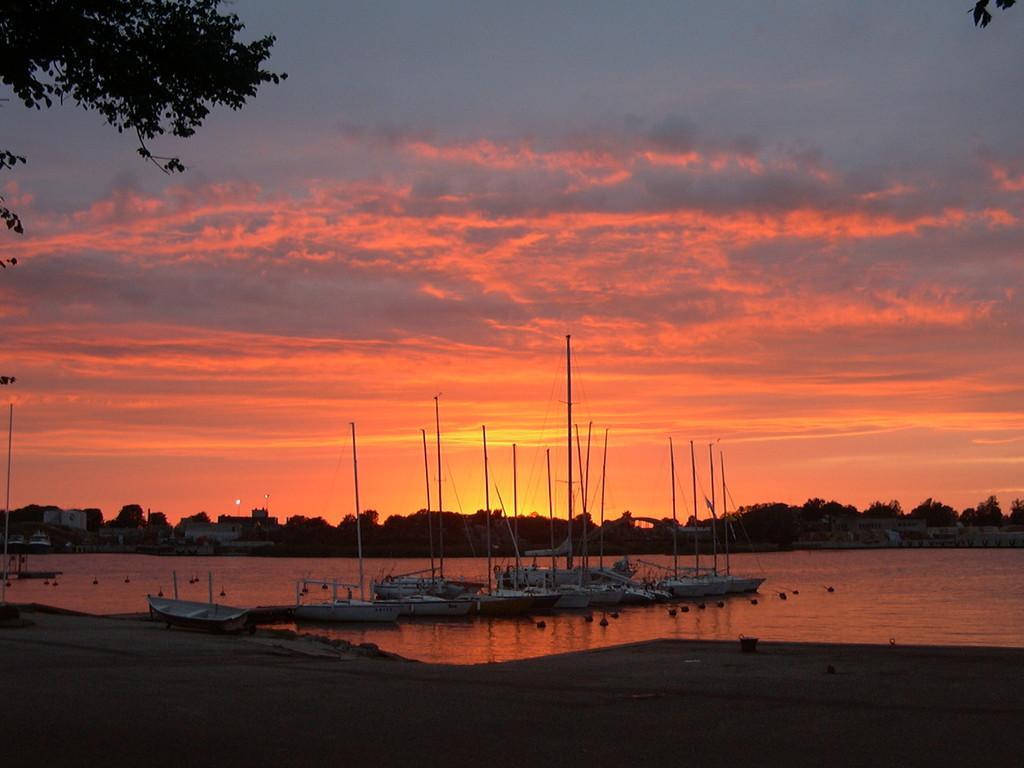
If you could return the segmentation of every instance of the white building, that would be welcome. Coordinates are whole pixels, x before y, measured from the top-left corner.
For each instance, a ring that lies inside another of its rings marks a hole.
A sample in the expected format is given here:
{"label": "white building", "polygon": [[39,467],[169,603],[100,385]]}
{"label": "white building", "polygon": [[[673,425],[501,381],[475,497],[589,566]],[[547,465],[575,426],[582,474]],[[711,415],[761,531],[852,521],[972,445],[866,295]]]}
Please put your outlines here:
{"label": "white building", "polygon": [[45,509],[43,515],[43,522],[48,525],[58,526],[85,531],[87,526],[86,523],[86,515],[84,511],[77,509]]}
{"label": "white building", "polygon": [[241,538],[244,527],[238,523],[210,523],[185,521],[183,534],[186,541],[215,541],[223,543],[237,540]]}

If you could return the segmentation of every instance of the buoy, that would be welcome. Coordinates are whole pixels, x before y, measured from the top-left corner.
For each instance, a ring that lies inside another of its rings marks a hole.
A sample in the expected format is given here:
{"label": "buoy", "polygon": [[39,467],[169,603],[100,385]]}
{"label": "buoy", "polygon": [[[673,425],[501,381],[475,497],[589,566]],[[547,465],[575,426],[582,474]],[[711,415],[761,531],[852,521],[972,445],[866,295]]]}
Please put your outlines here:
{"label": "buoy", "polygon": [[718,600],[717,605],[719,608],[723,608],[725,605],[724,601],[719,601]]}
{"label": "buoy", "polygon": [[826,588],[827,592],[831,593],[835,591],[833,586],[827,586]]}
{"label": "buoy", "polygon": [[97,578],[95,576],[93,580],[93,585],[97,585],[99,583]]}
{"label": "buoy", "polygon": [[603,616],[599,623],[601,627],[607,627],[609,623],[607,617]]}
{"label": "buoy", "polygon": [[593,620],[593,615],[589,614],[588,614],[584,616],[584,621],[588,623],[592,623],[594,619]]}
{"label": "buoy", "polygon": [[755,598],[749,600],[752,605],[758,605],[758,600]]}
{"label": "buoy", "polygon": [[697,607],[702,610],[706,609],[706,604],[703,602],[700,603],[699,602]]}
{"label": "buoy", "polygon": [[680,608],[681,612],[685,613],[689,612],[690,608],[689,607],[685,605]]}
{"label": "buoy", "polygon": [[788,600],[787,596],[785,592],[780,592],[778,597],[782,600]]}
{"label": "buoy", "polygon": [[328,588],[327,584],[325,583],[324,582],[321,586],[322,590],[327,590]]}
{"label": "buoy", "polygon": [[677,614],[677,609],[675,608],[670,608],[668,611],[668,615],[671,617],[675,617]]}
{"label": "buoy", "polygon": [[226,596],[226,593],[223,587],[222,588],[219,594],[222,597]]}
{"label": "buoy", "polygon": [[308,586],[304,584],[301,591],[305,594],[306,593],[308,593]]}
{"label": "buoy", "polygon": [[542,620],[536,622],[536,627],[539,629],[544,629],[546,626],[546,622]]}
{"label": "buoy", "polygon": [[162,589],[162,587],[161,586],[158,592],[158,597],[163,597],[164,595]]}
{"label": "buoy", "polygon": [[43,585],[49,585],[49,579],[45,579],[43,583],[45,584]]}
{"label": "buoy", "polygon": [[130,583],[130,579],[127,575],[124,580],[124,583]]}
{"label": "buoy", "polygon": [[827,674],[836,674],[836,670],[834,666],[832,665],[828,665],[826,671]]}
{"label": "buoy", "polygon": [[618,619],[619,617],[619,613],[617,612],[611,612],[609,615],[614,619]]}
{"label": "buoy", "polygon": [[895,638],[890,636],[889,641],[890,646],[895,646],[896,644]]}
{"label": "buoy", "polygon": [[52,586],[56,587],[57,585],[58,587],[58,582],[55,578],[53,582],[52,581]]}
{"label": "buoy", "polygon": [[792,589],[792,594],[797,595],[799,595],[799,590],[794,589],[793,591]]}

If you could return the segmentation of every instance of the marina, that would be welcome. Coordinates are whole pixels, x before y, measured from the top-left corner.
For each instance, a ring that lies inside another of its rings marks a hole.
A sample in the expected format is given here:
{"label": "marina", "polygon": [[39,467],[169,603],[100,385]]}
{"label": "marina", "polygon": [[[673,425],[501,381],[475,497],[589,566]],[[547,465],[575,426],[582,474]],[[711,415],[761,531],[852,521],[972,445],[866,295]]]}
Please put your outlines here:
{"label": "marina", "polygon": [[[270,625],[357,642],[371,642],[407,658],[458,665],[521,659],[665,638],[671,639],[735,641],[741,634],[775,641],[846,643],[987,646],[1021,647],[1024,643],[1024,616],[1019,608],[1019,573],[1024,572],[1024,550],[929,550],[804,551],[732,556],[734,568],[771,574],[757,593],[744,595],[562,611],[540,617],[401,618],[386,625],[333,626],[289,620],[286,610],[295,604],[295,574],[319,574],[324,582],[357,583],[358,565],[353,559],[281,558],[165,558],[142,555],[45,555],[36,562],[64,572],[57,586],[38,580],[14,581],[7,594],[12,603],[41,603],[93,614],[143,614],[147,611],[146,594],[171,593],[171,565],[181,573],[203,574],[192,584],[180,577],[180,598],[202,602],[208,599],[207,573],[212,571],[214,599],[228,605],[277,609],[273,617],[264,612]],[[421,560],[366,559],[365,571],[383,580],[388,573],[409,573],[430,564]],[[452,578],[480,582],[486,560],[456,557],[445,564]],[[643,559],[669,568],[671,556],[652,556]]]}
{"label": "marina", "polygon": [[232,766],[794,768],[1020,767],[1024,695],[1024,356],[1024,137],[1020,134],[1022,1],[818,3],[504,3],[14,0],[0,14],[0,240],[5,350],[0,370],[6,451],[0,445],[0,758],[9,766]]}

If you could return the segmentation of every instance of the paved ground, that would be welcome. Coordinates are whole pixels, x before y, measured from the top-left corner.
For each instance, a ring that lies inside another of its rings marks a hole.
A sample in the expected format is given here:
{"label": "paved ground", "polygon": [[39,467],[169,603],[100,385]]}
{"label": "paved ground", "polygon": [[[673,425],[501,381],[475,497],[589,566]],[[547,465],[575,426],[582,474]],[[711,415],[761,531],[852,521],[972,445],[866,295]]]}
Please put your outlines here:
{"label": "paved ground", "polygon": [[1024,650],[762,644],[757,654],[741,654],[735,644],[665,641],[498,665],[451,667],[363,657],[309,641],[267,636],[216,637],[184,632],[141,621],[25,613],[34,626],[0,630],[0,692],[7,712],[0,723],[0,752],[9,766],[148,765],[499,766],[852,766],[1023,766],[1019,729],[1024,721]]}

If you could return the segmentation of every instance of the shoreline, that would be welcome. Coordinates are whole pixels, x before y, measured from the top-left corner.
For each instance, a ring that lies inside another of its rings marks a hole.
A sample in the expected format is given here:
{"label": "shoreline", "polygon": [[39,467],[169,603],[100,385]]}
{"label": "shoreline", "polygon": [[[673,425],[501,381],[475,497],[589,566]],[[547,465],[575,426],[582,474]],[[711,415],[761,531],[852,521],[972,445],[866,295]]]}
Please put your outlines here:
{"label": "shoreline", "polygon": [[[869,650],[899,648],[903,650],[968,652],[981,651],[995,651],[1024,652],[1024,637],[1018,646],[925,643],[819,642],[754,638],[759,648],[772,647],[827,649],[832,648]],[[412,657],[404,657],[385,648],[380,649],[385,655],[402,661],[446,667],[461,667],[487,666],[578,655],[639,647],[655,643],[704,644],[737,650],[740,640],[679,638],[661,637],[616,644],[493,662],[476,662],[464,664],[454,664],[426,661]],[[94,613],[39,603],[9,603],[23,612],[96,619],[136,622],[164,626],[161,622],[150,619],[149,614],[144,611],[106,614]],[[258,623],[256,633],[263,633],[271,636],[294,637],[336,645],[337,639],[329,635],[311,631],[298,631],[282,627],[278,622]],[[318,625],[325,629],[337,625],[327,624]]]}
{"label": "shoreline", "polygon": [[[734,550],[731,555],[770,555],[780,553],[825,551],[829,552],[959,550],[1004,552],[1024,549],[1024,542],[983,543],[979,542],[908,540],[897,544],[877,544],[834,542],[829,543],[805,542],[786,547],[768,544]],[[251,558],[272,560],[277,559],[357,559],[356,552],[291,551],[263,548],[250,551],[242,549],[235,551],[202,551],[198,549],[174,552],[159,552],[121,548],[104,549],[98,548],[76,548],[71,550],[40,553],[23,553],[24,557],[41,558],[52,556],[121,555],[142,556],[172,560],[179,558]],[[428,553],[410,551],[405,553],[373,552],[363,555],[367,560],[428,560]],[[604,559],[609,560],[625,557],[671,556],[671,550],[656,550],[606,554]],[[484,559],[482,555],[457,553],[444,555],[446,560],[465,560]],[[701,558],[711,558],[714,554],[710,550],[701,552]],[[505,554],[501,558],[512,559],[513,555]]]}
{"label": "shoreline", "polygon": [[445,665],[380,658],[309,640],[259,632],[254,636],[215,636],[172,630],[150,621],[25,611],[32,626],[0,630],[0,652],[5,692],[18,703],[0,723],[0,745],[21,764],[180,764],[210,765],[317,764],[343,759],[357,765],[468,765],[522,765],[528,761],[569,765],[678,763],[684,756],[701,765],[871,765],[1015,764],[1020,759],[1010,737],[1024,713],[1018,681],[1024,678],[1024,649],[939,646],[890,646],[760,642],[757,653],[741,653],[735,641],[657,640],[493,664]]}

